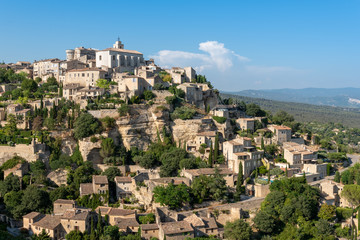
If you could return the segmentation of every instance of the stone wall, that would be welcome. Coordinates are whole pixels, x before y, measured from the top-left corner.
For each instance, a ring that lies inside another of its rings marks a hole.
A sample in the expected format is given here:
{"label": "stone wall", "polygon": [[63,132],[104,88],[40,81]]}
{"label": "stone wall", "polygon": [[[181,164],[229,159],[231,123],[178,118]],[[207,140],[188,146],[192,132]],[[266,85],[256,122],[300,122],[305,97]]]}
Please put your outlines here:
{"label": "stone wall", "polygon": [[0,146],[0,163],[1,165],[8,160],[17,155],[23,158],[29,162],[33,162],[37,160],[39,157],[36,153],[36,149],[34,145],[32,144],[27,145],[25,144],[18,144],[14,146]]}
{"label": "stone wall", "polygon": [[118,118],[119,117],[119,113],[118,113],[117,109],[103,109],[99,110],[89,110],[88,113],[89,113],[95,117],[96,118],[103,118],[107,116],[114,118]]}

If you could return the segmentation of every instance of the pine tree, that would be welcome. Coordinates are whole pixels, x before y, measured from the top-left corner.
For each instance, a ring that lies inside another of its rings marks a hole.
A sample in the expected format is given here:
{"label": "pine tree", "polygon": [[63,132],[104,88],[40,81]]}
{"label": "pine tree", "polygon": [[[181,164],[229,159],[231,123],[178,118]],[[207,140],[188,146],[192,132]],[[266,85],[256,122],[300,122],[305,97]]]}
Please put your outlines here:
{"label": "pine tree", "polygon": [[214,161],[216,162],[218,158],[219,150],[219,137],[217,132],[215,139],[214,154]]}
{"label": "pine tree", "polygon": [[208,165],[211,167],[212,167],[213,159],[213,148],[212,143],[211,141],[210,150],[208,161]]}
{"label": "pine tree", "polygon": [[288,177],[288,170],[287,165],[285,171],[285,176]]}

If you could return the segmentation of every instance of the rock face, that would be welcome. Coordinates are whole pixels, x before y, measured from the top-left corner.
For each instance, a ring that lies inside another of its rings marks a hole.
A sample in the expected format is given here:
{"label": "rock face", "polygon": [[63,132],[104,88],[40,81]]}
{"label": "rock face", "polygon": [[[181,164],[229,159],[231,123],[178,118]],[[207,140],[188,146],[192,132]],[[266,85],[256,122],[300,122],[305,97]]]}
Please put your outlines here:
{"label": "rock face", "polygon": [[130,109],[130,114],[126,117],[121,118],[116,122],[118,131],[120,133],[123,144],[128,149],[134,145],[140,149],[147,149],[148,145],[152,142],[156,141],[159,132],[161,132],[164,126],[168,128],[169,126],[169,113],[163,108],[168,108],[168,106],[158,105],[154,106],[142,105],[132,105]]}
{"label": "rock face", "polygon": [[51,180],[53,182],[59,186],[68,184],[67,183],[67,177],[68,171],[63,169],[57,169],[57,170],[50,172],[47,176],[47,178]]}
{"label": "rock face", "polygon": [[82,157],[84,161],[91,161],[95,164],[96,163],[101,163],[102,158],[101,158],[99,153],[100,151],[101,145],[101,141],[98,141],[94,143],[90,141],[90,137],[79,140],[79,149],[81,153]]}

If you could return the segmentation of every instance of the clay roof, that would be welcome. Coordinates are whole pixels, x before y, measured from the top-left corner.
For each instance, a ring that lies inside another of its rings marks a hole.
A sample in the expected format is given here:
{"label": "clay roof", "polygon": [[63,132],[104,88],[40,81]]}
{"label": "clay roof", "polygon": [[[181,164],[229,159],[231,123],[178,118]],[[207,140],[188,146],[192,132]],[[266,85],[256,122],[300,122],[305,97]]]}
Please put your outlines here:
{"label": "clay roof", "polygon": [[238,152],[233,154],[237,155],[235,156],[249,156],[251,155],[247,152]]}
{"label": "clay roof", "polygon": [[62,199],[58,199],[53,203],[56,204],[75,204],[75,201],[73,200]]}
{"label": "clay roof", "polygon": [[96,184],[108,184],[108,180],[106,176],[94,175],[93,174],[92,179],[93,183]]}
{"label": "clay roof", "polygon": [[290,130],[292,129],[286,126],[280,125],[282,126],[276,125],[272,125],[273,128],[279,130]]}
{"label": "clay roof", "polygon": [[43,62],[48,62],[46,61],[54,62],[52,61],[57,61],[61,60],[57,58],[53,58],[51,59],[47,59],[35,61],[34,63]]}
{"label": "clay roof", "polygon": [[173,183],[175,185],[179,185],[183,183],[186,185],[189,185],[189,180],[187,178],[183,177],[164,177],[166,178],[161,178],[153,179],[150,181],[157,183],[161,183],[166,184]]}
{"label": "clay roof", "polygon": [[46,216],[37,222],[36,222],[32,225],[34,226],[47,229],[53,229],[57,227],[57,226],[61,224],[60,222],[61,220],[61,216],[57,216],[57,215],[54,216],[50,215],[46,215]]}
{"label": "clay roof", "polygon": [[205,227],[205,224],[202,219],[194,214],[193,214],[190,216],[185,218],[184,221],[186,221],[191,224],[192,224],[193,227]]}
{"label": "clay roof", "polygon": [[158,230],[159,228],[160,227],[156,224],[142,224],[141,227],[142,230]]}
{"label": "clay roof", "polygon": [[132,181],[131,177],[115,177],[115,182],[120,183],[131,183]]}
{"label": "clay roof", "polygon": [[92,183],[84,183],[80,184],[80,193],[83,195],[88,195],[93,193],[93,188]]}
{"label": "clay roof", "polygon": [[122,209],[116,208],[111,208],[111,209],[108,214],[110,216],[123,216],[130,215],[135,213],[135,210]]}
{"label": "clay roof", "polygon": [[119,48],[107,48],[103,50],[100,51],[113,51],[126,53],[141,54],[141,55],[143,54],[135,50],[117,49]]}
{"label": "clay roof", "polygon": [[136,219],[137,218],[120,218],[116,219],[116,223],[115,225],[117,226],[121,229],[126,229],[128,227],[138,227],[140,226]]}
{"label": "clay roof", "polygon": [[79,220],[86,220],[89,214],[90,214],[89,209],[83,209],[86,211],[82,211],[77,209],[68,209],[61,217],[62,219]]}
{"label": "clay roof", "polygon": [[91,71],[95,71],[106,72],[105,70],[98,68],[84,68],[80,69],[74,69],[67,71],[70,72],[76,72]]}
{"label": "clay roof", "polygon": [[213,217],[209,218],[205,218],[203,217],[202,219],[204,222],[206,226],[206,228],[212,228],[210,229],[217,228],[218,228],[216,221]]}
{"label": "clay roof", "polygon": [[193,232],[193,229],[189,223],[185,221],[180,221],[176,222],[171,222],[161,223],[161,227],[163,230],[164,234],[173,234],[180,233]]}
{"label": "clay roof", "polygon": [[40,215],[44,215],[38,212],[31,212],[31,213],[24,215],[23,218],[25,218],[32,219]]}

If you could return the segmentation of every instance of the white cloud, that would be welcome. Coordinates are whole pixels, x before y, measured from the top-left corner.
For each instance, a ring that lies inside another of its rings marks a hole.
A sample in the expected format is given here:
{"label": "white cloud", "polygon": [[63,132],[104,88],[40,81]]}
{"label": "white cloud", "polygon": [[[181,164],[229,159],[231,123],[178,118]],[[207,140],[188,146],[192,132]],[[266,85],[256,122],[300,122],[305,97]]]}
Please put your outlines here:
{"label": "white cloud", "polygon": [[159,65],[164,67],[179,66],[179,67],[192,66],[198,71],[201,72],[206,69],[211,69],[216,68],[222,72],[226,71],[233,66],[235,61],[249,61],[249,59],[245,57],[241,56],[237,54],[233,51],[229,49],[225,48],[224,44],[216,41],[207,41],[199,44],[199,49],[205,53],[196,53],[181,51],[163,50],[159,51],[156,55],[152,56]]}

